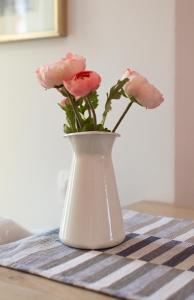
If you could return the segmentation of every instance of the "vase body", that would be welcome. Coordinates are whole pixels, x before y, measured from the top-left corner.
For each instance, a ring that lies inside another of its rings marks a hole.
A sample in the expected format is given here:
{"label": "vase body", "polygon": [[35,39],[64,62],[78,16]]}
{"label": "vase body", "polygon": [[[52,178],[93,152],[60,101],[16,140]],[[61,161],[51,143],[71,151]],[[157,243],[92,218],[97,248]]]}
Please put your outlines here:
{"label": "vase body", "polygon": [[101,132],[84,132],[82,133],[69,134],[65,137],[69,139],[73,149],[73,157],[69,179],[66,194],[62,218],[59,235],[61,241],[70,246],[85,249],[96,249],[112,247],[122,242],[125,236],[123,226],[121,210],[111,155],[113,143],[118,134]]}

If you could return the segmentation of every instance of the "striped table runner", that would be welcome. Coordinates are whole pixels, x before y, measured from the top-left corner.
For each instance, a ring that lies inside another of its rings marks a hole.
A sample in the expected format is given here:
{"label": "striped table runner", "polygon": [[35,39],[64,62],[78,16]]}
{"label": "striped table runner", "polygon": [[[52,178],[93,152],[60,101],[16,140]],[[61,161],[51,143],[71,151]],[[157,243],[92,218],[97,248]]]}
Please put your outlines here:
{"label": "striped table runner", "polygon": [[120,299],[179,300],[185,299],[190,300],[194,299],[194,222],[190,220],[178,219],[151,215],[128,210],[124,210],[123,214],[126,237],[123,243],[113,248],[97,251],[79,250],[68,247],[62,244],[58,238],[58,229],[26,238],[22,240],[5,245],[0,246],[0,265],[38,275],[64,283],[73,285],[111,295]]}

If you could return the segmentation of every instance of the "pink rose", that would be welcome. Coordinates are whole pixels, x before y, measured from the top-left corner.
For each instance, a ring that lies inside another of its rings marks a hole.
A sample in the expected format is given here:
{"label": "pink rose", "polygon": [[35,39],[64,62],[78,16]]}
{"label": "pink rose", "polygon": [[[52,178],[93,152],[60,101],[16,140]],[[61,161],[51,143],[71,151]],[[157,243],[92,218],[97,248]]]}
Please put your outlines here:
{"label": "pink rose", "polygon": [[85,68],[85,60],[86,59],[81,56],[74,55],[70,53],[68,53],[65,58],[62,59],[52,64],[41,67],[36,70],[37,77],[42,86],[46,88],[51,88],[53,87],[62,85],[64,79],[65,80],[71,80],[74,75],[79,72],[83,71]]}
{"label": "pink rose", "polygon": [[63,83],[65,87],[70,93],[76,97],[82,97],[87,95],[91,92],[95,90],[99,87],[101,81],[101,77],[96,72],[90,71],[83,71],[78,73],[69,81],[64,81]]}
{"label": "pink rose", "polygon": [[158,89],[151,84],[148,80],[141,75],[135,71],[128,69],[124,74],[122,78],[122,79],[127,78],[129,78],[129,81],[125,84],[124,89],[125,92],[127,96],[131,97],[132,96],[143,106],[150,109],[156,108],[158,106],[164,101],[164,97],[163,96]]}

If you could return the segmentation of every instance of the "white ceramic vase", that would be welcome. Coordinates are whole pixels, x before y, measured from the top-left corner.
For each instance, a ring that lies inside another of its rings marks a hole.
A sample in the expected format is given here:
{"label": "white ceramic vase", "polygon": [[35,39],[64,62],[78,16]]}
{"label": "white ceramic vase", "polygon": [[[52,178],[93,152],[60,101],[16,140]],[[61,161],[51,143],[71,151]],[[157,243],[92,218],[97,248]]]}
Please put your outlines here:
{"label": "white ceramic vase", "polygon": [[125,236],[123,226],[121,210],[111,156],[113,143],[119,135],[114,133],[93,131],[91,132],[75,133],[64,136],[71,142],[74,153],[66,194],[62,219],[59,235],[61,241],[67,245],[78,248],[87,249],[96,249],[112,247],[122,242]]}

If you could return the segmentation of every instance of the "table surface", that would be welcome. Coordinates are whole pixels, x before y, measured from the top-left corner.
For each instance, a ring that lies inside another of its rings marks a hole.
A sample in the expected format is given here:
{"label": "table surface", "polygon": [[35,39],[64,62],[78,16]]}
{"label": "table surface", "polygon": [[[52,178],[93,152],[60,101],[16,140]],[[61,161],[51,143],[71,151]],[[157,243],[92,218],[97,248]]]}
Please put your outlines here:
{"label": "table surface", "polygon": [[[0,299],[5,300],[29,300],[33,299],[40,300],[60,300],[64,299],[69,300],[109,300],[114,298],[79,288],[55,282],[47,279],[17,271],[4,268],[0,267]],[[127,206],[131,209],[136,210],[140,212],[145,212],[159,215],[163,215],[177,217],[189,218],[194,219],[194,209],[176,207],[170,204],[154,202],[147,201],[143,201]]]}

